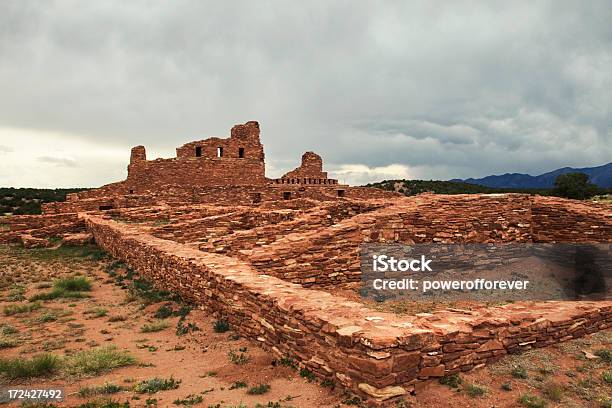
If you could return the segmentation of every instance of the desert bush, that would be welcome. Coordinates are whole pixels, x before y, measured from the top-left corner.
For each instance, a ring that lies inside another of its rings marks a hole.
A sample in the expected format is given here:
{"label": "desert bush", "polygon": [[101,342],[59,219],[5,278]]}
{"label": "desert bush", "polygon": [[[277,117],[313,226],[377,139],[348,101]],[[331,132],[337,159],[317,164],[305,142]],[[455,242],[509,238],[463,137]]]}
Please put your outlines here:
{"label": "desert bush", "polygon": [[529,394],[524,394],[520,396],[519,401],[520,404],[528,408],[544,408],[546,407],[546,403],[542,398]]}
{"label": "desert bush", "polygon": [[42,304],[38,302],[27,304],[11,304],[4,307],[3,311],[4,315],[9,316],[17,314],[22,314],[29,313],[42,307]]}
{"label": "desert bush", "polygon": [[251,388],[247,390],[247,394],[252,395],[261,395],[267,393],[270,389],[270,385],[266,384],[259,384],[259,385],[252,387]]}
{"label": "desert bush", "polygon": [[151,379],[143,381],[133,387],[134,392],[141,394],[153,394],[159,391],[169,390],[178,388],[181,382],[180,380],[176,380],[172,377],[165,379],[156,377]]}
{"label": "desert bush", "polygon": [[169,327],[169,323],[163,320],[162,321],[145,324],[141,327],[141,333],[145,333],[158,332],[163,330]]}
{"label": "desert bush", "polygon": [[474,398],[475,397],[479,397],[485,395],[488,391],[486,387],[481,386],[477,384],[468,384],[464,386],[463,390],[465,391],[467,395]]}
{"label": "desert bush", "polygon": [[58,370],[60,366],[60,359],[56,355],[50,354],[41,354],[30,359],[18,358],[0,358],[0,373],[10,379],[22,379],[29,378],[44,377],[52,374]]}
{"label": "desert bush", "polygon": [[230,325],[229,324],[226,320],[222,319],[215,321],[213,325],[213,328],[216,333],[222,333],[226,332],[230,329]]}
{"label": "desert bush", "polygon": [[115,368],[135,364],[137,360],[127,352],[118,350],[113,346],[108,346],[80,352],[69,357],[66,362],[66,371],[71,374],[76,375],[90,374],[97,375],[111,370]]}
{"label": "desert bush", "polygon": [[59,289],[66,291],[91,291],[91,281],[84,277],[80,276],[78,277],[64,278],[57,280],[53,283],[54,288]]}
{"label": "desert bush", "polygon": [[546,398],[550,400],[555,402],[559,402],[563,395],[563,390],[564,392],[563,386],[557,383],[553,382],[548,382],[542,385],[542,392]]}
{"label": "desert bush", "polygon": [[520,379],[526,379],[528,378],[528,374],[526,368],[520,365],[518,365],[513,367],[511,371],[511,375],[515,378]]}
{"label": "desert bush", "polygon": [[456,374],[452,374],[444,376],[439,379],[439,383],[445,385],[446,385],[452,388],[458,388],[459,386],[463,381],[459,374],[454,373]]}

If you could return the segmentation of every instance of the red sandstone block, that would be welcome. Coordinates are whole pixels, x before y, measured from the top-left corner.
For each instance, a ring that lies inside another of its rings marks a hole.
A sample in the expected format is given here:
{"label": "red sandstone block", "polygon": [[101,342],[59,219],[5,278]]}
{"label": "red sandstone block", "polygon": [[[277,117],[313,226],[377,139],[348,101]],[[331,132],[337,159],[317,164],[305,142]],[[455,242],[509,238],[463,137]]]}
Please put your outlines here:
{"label": "red sandstone block", "polygon": [[437,377],[441,377],[444,376],[445,372],[445,368],[444,364],[440,364],[440,365],[433,367],[424,367],[419,370],[418,375],[419,378]]}
{"label": "red sandstone block", "polygon": [[415,352],[403,354],[393,355],[393,363],[392,372],[399,372],[418,367],[421,358],[421,354],[419,351],[415,351]]}
{"label": "red sandstone block", "polygon": [[365,358],[357,356],[348,356],[348,361],[351,367],[359,371],[371,374],[377,377],[383,376],[391,373],[393,364],[393,360],[389,359],[379,360],[371,358]]}

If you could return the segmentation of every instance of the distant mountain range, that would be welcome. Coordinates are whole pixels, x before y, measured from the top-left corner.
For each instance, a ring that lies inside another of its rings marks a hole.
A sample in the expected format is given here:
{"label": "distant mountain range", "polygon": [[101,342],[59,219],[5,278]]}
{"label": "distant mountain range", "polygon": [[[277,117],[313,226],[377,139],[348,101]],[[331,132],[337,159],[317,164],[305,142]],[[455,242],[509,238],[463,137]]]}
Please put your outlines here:
{"label": "distant mountain range", "polygon": [[554,187],[554,181],[558,175],[568,173],[579,172],[587,174],[591,183],[595,184],[603,188],[612,188],[612,162],[601,166],[582,168],[576,168],[566,167],[536,176],[532,176],[528,174],[516,173],[508,173],[501,175],[492,175],[477,179],[469,178],[464,180],[458,179],[454,179],[449,181],[460,181],[471,184],[474,184],[497,188],[550,188]]}

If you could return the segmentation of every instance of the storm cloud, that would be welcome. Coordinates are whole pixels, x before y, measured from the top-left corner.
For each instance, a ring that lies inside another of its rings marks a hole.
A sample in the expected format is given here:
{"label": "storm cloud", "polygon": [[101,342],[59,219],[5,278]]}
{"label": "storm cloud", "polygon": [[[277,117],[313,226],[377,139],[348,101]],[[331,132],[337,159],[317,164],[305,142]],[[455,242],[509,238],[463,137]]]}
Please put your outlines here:
{"label": "storm cloud", "polygon": [[[471,2],[390,2],[316,1],[306,2],[106,1],[102,2],[9,0],[0,2],[0,144],[4,147],[0,169],[0,185],[29,186],[95,186],[123,178],[131,145],[147,145],[149,158],[174,156],[174,148],[186,142],[211,136],[227,136],[232,125],[256,119],[260,122],[269,176],[274,177],[297,166],[302,152],[312,150],[323,155],[329,174],[349,183],[363,183],[384,178],[446,179],[509,172],[539,173],[565,166],[584,167],[612,161],[612,5],[609,1]],[[78,169],[52,161],[40,161],[40,157],[68,158]]]}

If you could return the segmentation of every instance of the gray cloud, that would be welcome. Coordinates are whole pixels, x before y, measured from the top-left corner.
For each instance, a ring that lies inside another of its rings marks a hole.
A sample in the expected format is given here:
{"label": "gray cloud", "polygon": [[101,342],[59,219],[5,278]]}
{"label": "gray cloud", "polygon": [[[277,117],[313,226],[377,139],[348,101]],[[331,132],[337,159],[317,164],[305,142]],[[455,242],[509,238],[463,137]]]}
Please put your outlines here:
{"label": "gray cloud", "polygon": [[299,6],[282,2],[207,2],[203,1],[143,2],[104,1],[90,4],[76,1],[35,2],[12,0],[0,2],[0,86],[9,97],[0,98],[0,126],[69,133],[98,144],[128,146],[143,144],[171,155],[174,147],[196,138],[226,135],[233,124],[253,119],[260,120],[267,159],[278,174],[295,167],[303,150],[318,150],[334,168],[357,164],[379,169],[395,163],[410,167],[416,178],[446,178],[476,176],[511,171],[537,173],[563,166],[587,166],[612,161],[612,17],[612,5],[607,1],[573,2],[443,2],[360,4],[347,1],[308,2]]}
{"label": "gray cloud", "polygon": [[48,156],[42,156],[37,158],[38,161],[44,163],[48,163],[59,166],[72,167],[77,167],[77,163],[75,160],[67,158],[54,157]]}

